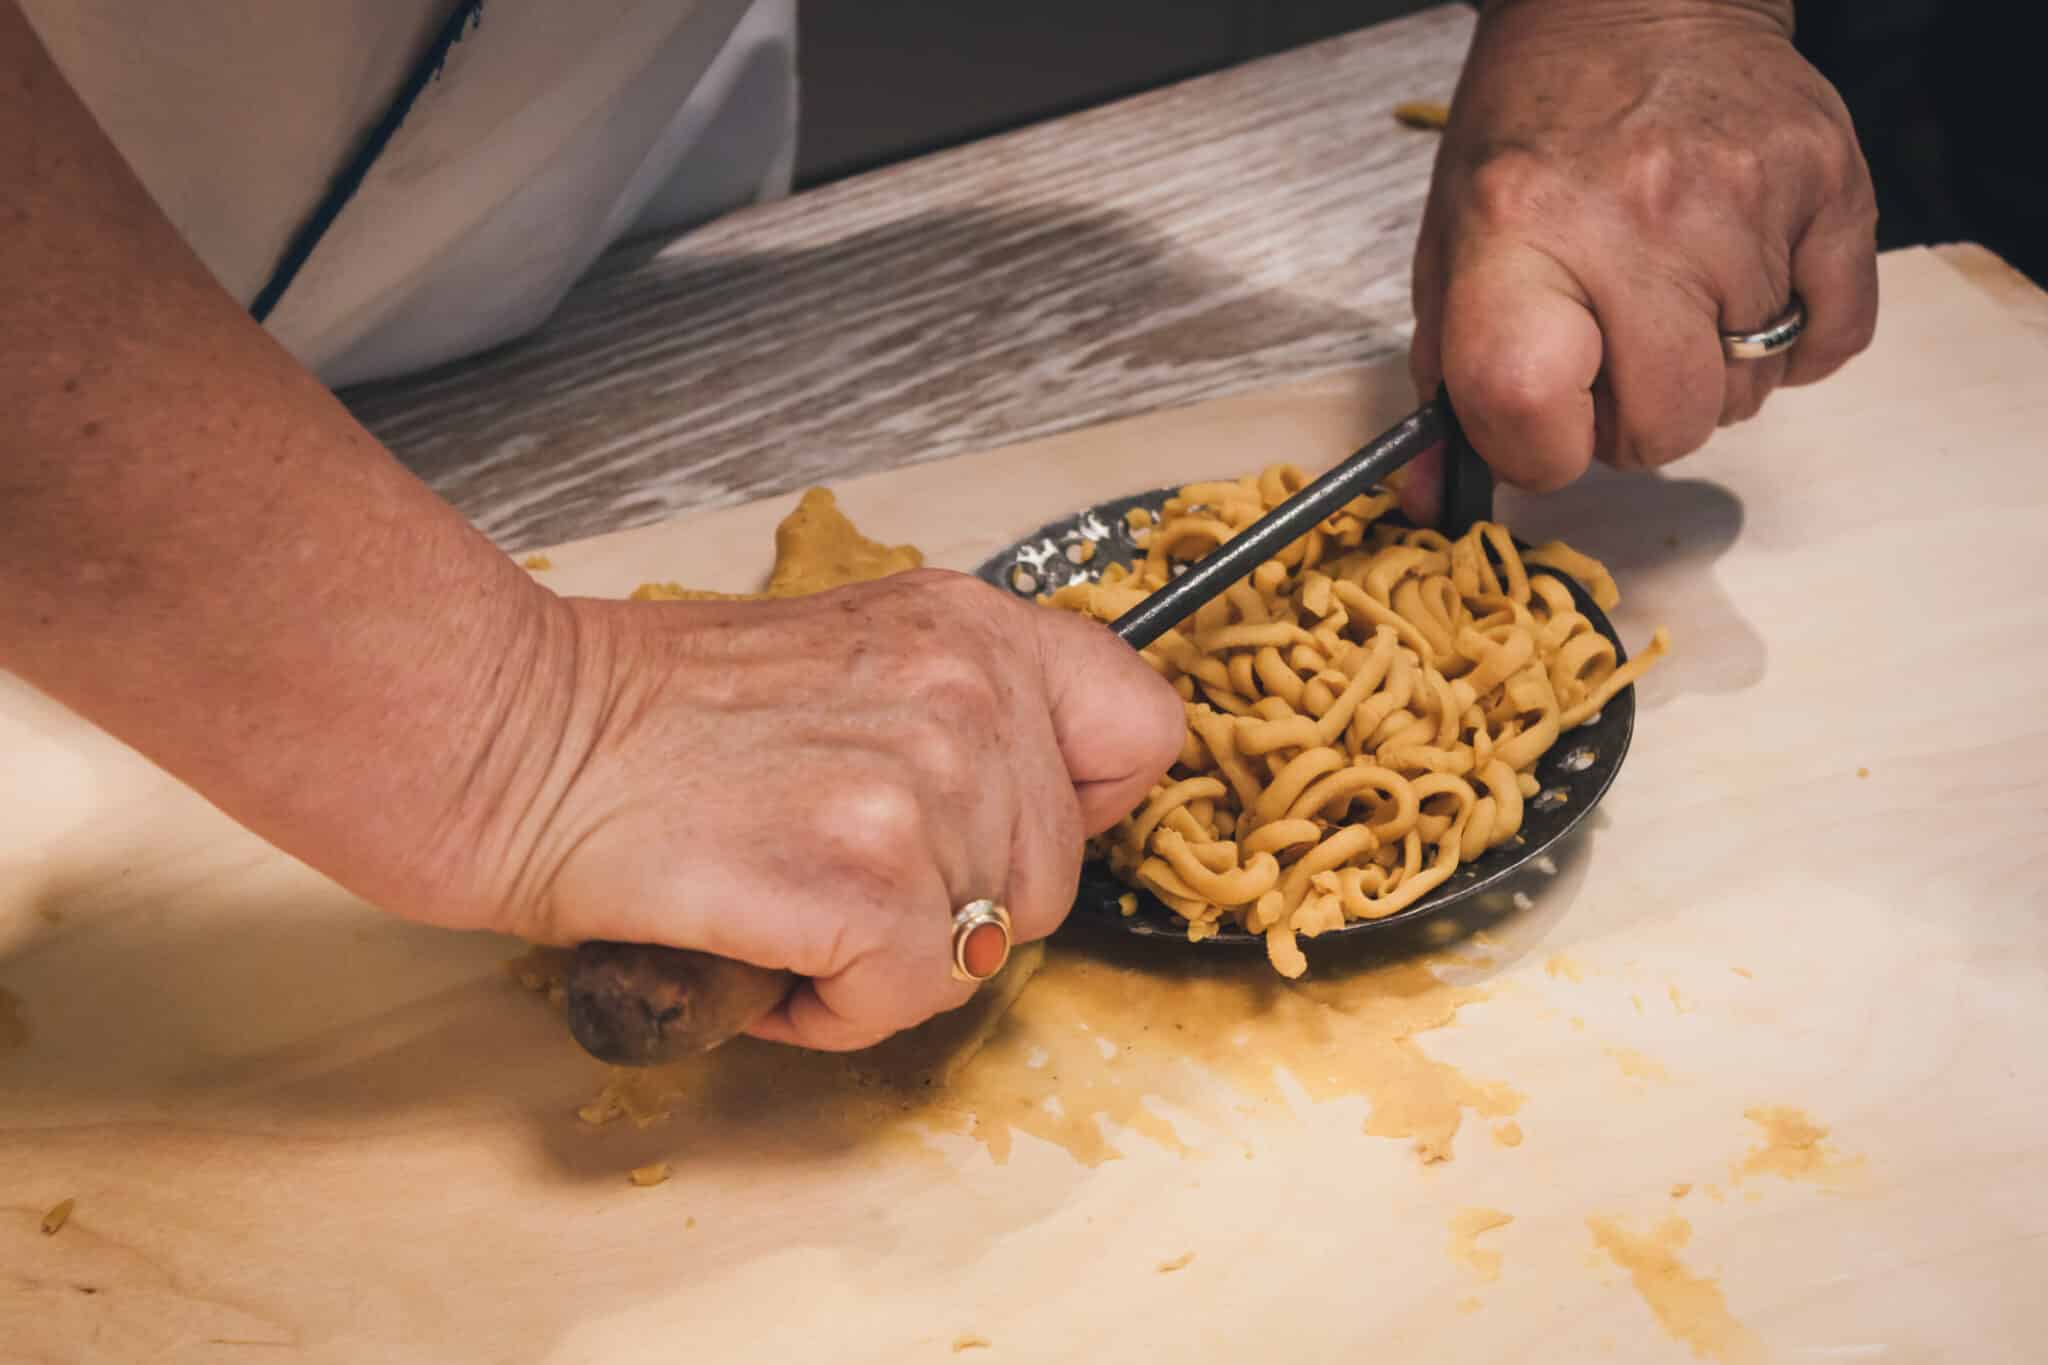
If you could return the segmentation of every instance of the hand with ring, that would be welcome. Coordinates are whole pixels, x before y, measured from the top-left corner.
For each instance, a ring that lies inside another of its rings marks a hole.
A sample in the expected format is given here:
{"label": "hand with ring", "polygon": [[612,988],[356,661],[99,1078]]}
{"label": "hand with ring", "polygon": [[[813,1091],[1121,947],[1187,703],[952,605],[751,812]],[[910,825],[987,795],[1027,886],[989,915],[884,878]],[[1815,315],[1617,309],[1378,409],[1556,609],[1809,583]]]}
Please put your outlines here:
{"label": "hand with ring", "polygon": [[[1790,0],[1496,0],[1486,6],[1440,149],[1415,261],[1413,374],[1423,393],[1445,384],[1471,441],[1504,480],[1540,492],[1570,483],[1596,458],[1624,469],[1657,467],[1699,448],[1717,427],[1754,416],[1775,386],[1823,379],[1870,342],[1877,310],[1874,193],[1846,110],[1834,90],[1792,47]],[[1441,478],[1434,460],[1411,477],[1405,497],[1412,515],[1433,517]]]}
{"label": "hand with ring", "polygon": [[1003,965],[1012,945],[1049,936],[1072,906],[1085,836],[1105,830],[1138,803],[1179,752],[1185,728],[1181,700],[1137,654],[1094,621],[1026,603],[964,575],[925,570],[776,602],[648,603],[567,599],[574,659],[586,672],[562,688],[532,688],[540,710],[509,733],[504,752],[523,756],[482,835],[455,842],[475,854],[445,876],[435,912],[447,923],[451,905],[475,905],[492,926],[551,944],[596,939],[674,945],[793,973],[801,979],[787,1001],[749,1030],[759,1037],[828,1051],[863,1047],[962,1003]]}

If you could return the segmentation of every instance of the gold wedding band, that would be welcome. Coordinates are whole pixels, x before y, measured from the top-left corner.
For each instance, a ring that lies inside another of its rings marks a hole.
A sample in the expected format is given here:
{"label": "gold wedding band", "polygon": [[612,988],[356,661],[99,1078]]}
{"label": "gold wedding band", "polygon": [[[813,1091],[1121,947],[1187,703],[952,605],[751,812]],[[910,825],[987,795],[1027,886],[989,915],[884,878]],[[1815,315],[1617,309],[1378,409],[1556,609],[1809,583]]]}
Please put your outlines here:
{"label": "gold wedding band", "polygon": [[1806,315],[1802,301],[1794,294],[1785,313],[1758,332],[1721,335],[1724,354],[1729,361],[1742,361],[1760,359],[1785,352],[1796,344],[1806,327]]}
{"label": "gold wedding band", "polygon": [[[1006,963],[1012,947],[1011,919],[1007,910],[994,900],[980,898],[957,909],[953,918],[952,947],[952,976],[956,981],[979,984],[995,976]],[[993,967],[985,973],[977,974],[971,968],[968,961],[970,945],[979,935],[985,940],[992,929],[999,935],[1001,948]]]}

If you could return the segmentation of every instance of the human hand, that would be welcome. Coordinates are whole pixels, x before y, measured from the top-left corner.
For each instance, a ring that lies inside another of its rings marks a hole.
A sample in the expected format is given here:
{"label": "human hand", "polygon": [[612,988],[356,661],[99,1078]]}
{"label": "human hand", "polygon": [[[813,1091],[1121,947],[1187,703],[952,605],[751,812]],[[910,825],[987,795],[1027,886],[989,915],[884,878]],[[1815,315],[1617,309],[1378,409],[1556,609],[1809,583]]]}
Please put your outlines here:
{"label": "human hand", "polygon": [[482,926],[557,945],[602,938],[694,948],[809,977],[754,1033],[819,1049],[858,1048],[964,1002],[973,989],[950,977],[952,910],[984,895],[1008,906],[1018,942],[1049,935],[1071,906],[1085,836],[1109,827],[1139,801],[1179,750],[1185,723],[1179,698],[1136,654],[1095,623],[1019,602],[968,577],[926,570],[790,600],[744,603],[564,602],[576,665],[498,740],[535,755],[493,799],[470,856],[445,869],[448,907],[467,906]]}
{"label": "human hand", "polygon": [[[1490,5],[1481,21],[1443,139],[1415,259],[1413,375],[1424,394],[1445,383],[1470,441],[1505,480],[1547,492],[1576,479],[1595,457],[1623,468],[1654,468],[1699,448],[1717,427],[1754,416],[1776,385],[1810,383],[1831,373],[1870,342],[1876,315],[1875,199],[1847,112],[1831,86],[1793,48],[1786,0],[1514,0]],[[1807,308],[1808,330],[1791,352],[1760,360],[1724,360],[1719,334],[1757,331],[1784,313],[1795,290]],[[1439,459],[1428,456],[1408,479],[1403,498],[1411,515],[1433,522],[1441,479]]]}

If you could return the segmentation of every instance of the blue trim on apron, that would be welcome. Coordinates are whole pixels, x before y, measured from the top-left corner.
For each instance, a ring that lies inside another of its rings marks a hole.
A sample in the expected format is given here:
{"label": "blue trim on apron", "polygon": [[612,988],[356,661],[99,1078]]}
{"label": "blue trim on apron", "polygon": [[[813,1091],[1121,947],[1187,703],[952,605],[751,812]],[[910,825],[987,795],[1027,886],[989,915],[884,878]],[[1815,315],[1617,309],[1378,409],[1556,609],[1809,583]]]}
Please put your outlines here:
{"label": "blue trim on apron", "polygon": [[427,86],[439,76],[451,49],[480,19],[484,0],[460,0],[416,64],[378,122],[371,128],[357,151],[336,175],[307,220],[292,237],[282,258],[248,309],[255,321],[264,322],[362,183]]}

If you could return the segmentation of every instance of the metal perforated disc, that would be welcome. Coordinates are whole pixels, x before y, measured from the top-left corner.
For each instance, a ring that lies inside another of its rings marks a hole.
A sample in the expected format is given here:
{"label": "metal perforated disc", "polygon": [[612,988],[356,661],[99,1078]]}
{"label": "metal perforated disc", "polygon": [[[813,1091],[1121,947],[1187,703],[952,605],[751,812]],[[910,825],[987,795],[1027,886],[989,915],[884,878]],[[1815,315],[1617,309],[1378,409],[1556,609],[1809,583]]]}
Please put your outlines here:
{"label": "metal perforated disc", "polygon": [[[1629,745],[1636,711],[1633,686],[1623,689],[1590,721],[1564,734],[1534,768],[1540,791],[1525,804],[1523,824],[1515,839],[1458,868],[1446,882],[1413,905],[1381,919],[1351,921],[1316,941],[1412,927],[1418,922],[1502,886],[1573,831],[1586,818],[1611,785]],[[1047,525],[984,563],[975,571],[985,582],[1029,599],[1076,581],[1093,581],[1112,563],[1129,568],[1142,556],[1125,518],[1133,508],[1156,515],[1178,489],[1159,489],[1102,503],[1079,514]],[[1137,935],[1187,942],[1185,921],[1146,891],[1123,884],[1096,858],[1085,862],[1075,905],[1075,915]],[[1580,584],[1563,573],[1530,564],[1530,573],[1550,573],[1570,589],[1576,608],[1614,645],[1618,663],[1627,657],[1613,625]],[[1239,947],[1263,947],[1263,937],[1230,927],[1202,943]],[[1123,916],[1118,899],[1135,893],[1137,913]]]}

